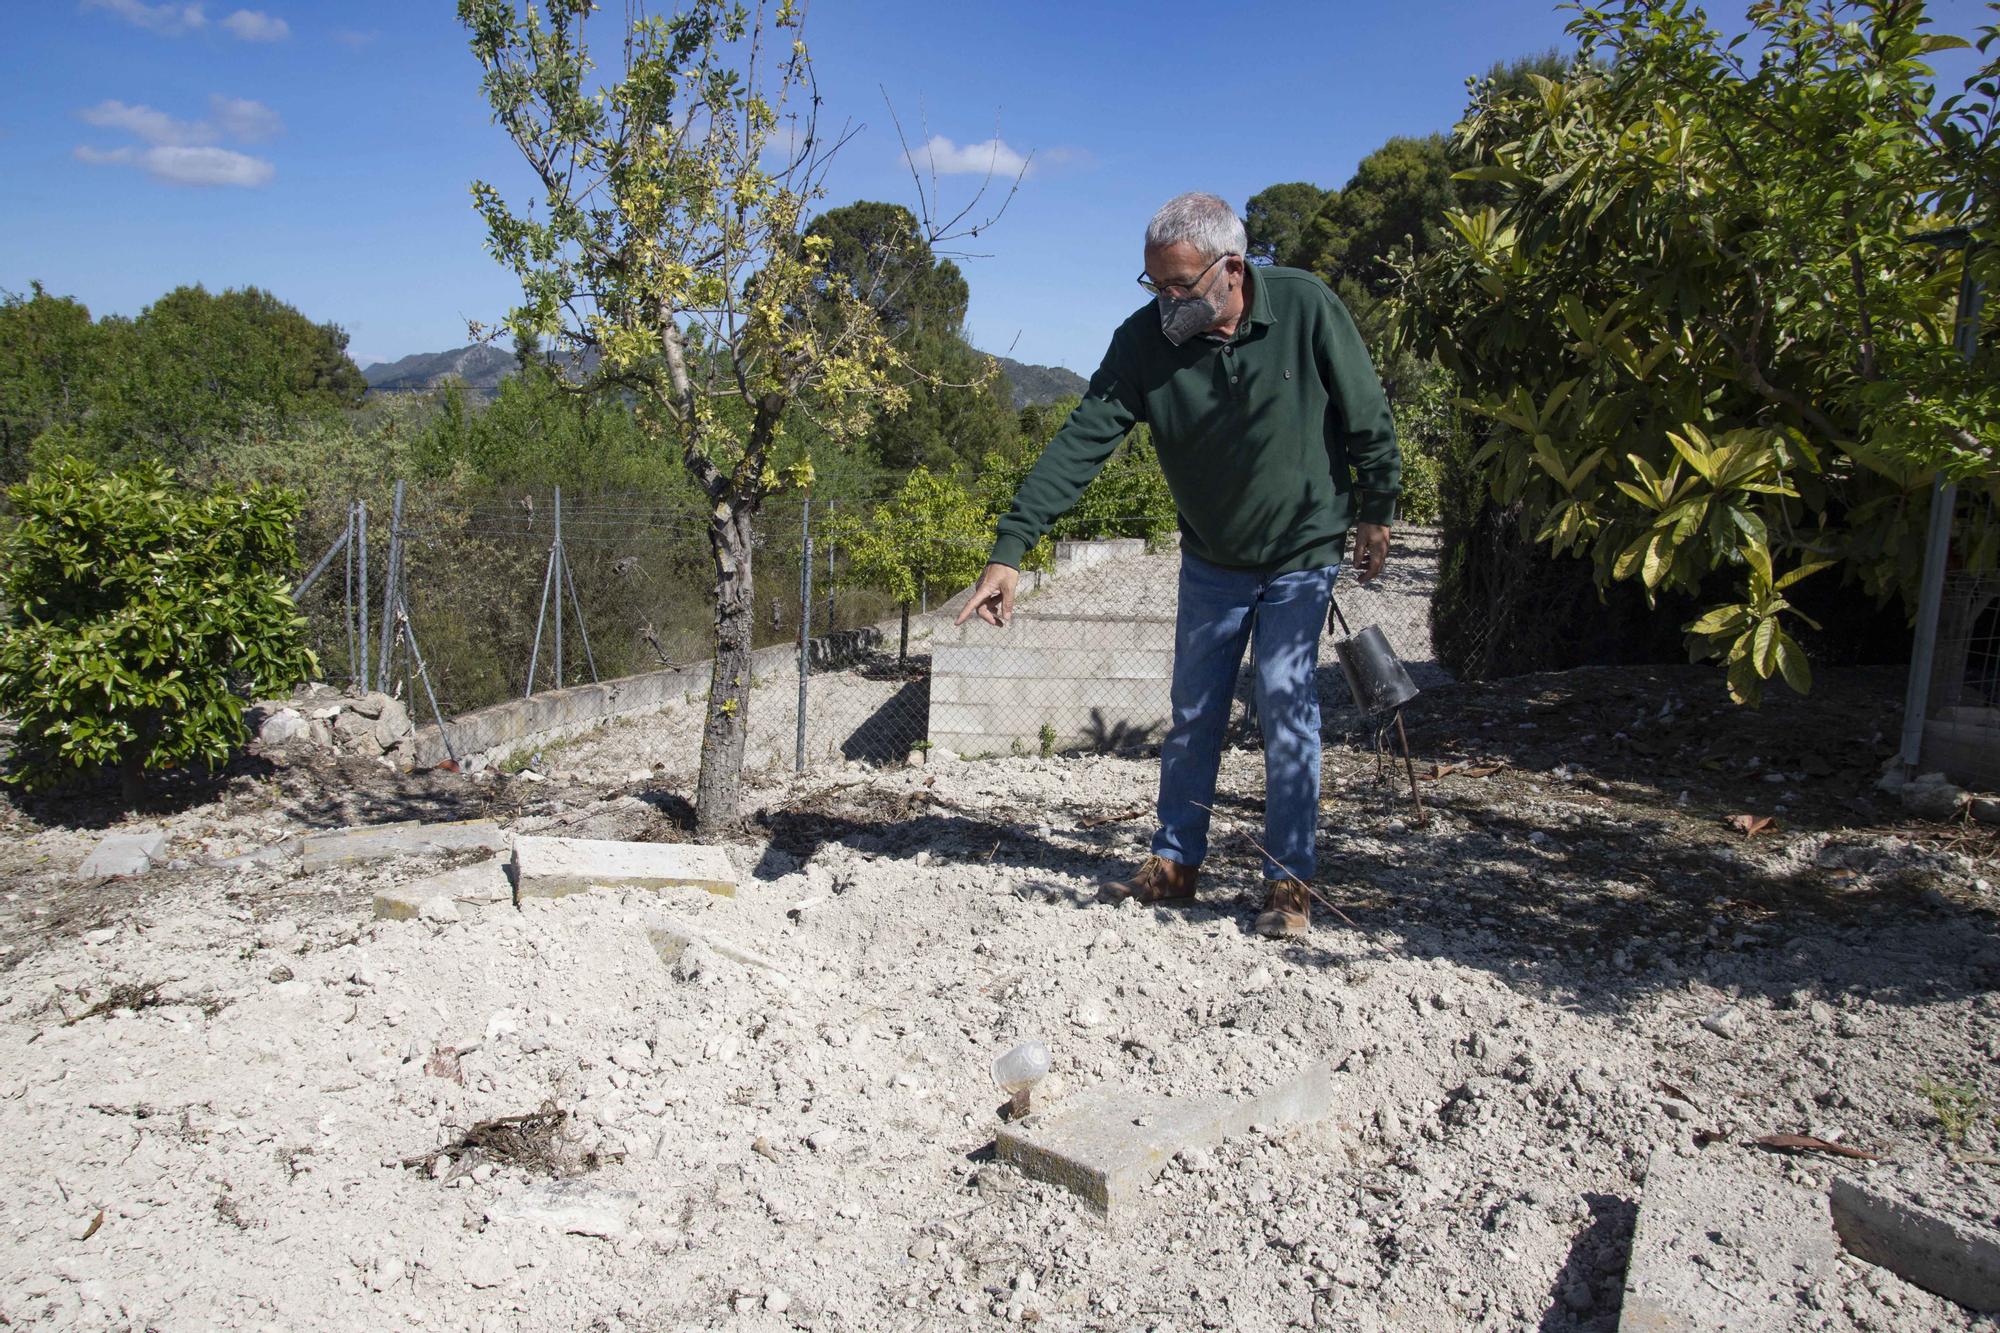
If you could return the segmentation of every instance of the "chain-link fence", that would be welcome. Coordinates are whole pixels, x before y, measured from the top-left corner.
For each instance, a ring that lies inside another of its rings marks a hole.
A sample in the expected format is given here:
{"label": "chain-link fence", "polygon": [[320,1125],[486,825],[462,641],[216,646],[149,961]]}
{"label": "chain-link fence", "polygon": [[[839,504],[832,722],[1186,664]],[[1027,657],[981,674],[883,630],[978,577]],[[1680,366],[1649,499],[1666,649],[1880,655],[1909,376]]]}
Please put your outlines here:
{"label": "chain-link fence", "polygon": [[[934,746],[966,755],[1117,750],[1157,743],[1167,726],[1179,555],[1175,547],[1128,539],[1057,543],[1048,569],[1026,573],[1013,626],[952,625],[965,590],[922,588],[908,609],[853,577],[829,506],[791,497],[766,503],[756,522],[753,561],[756,613],[747,763],[776,766],[901,762]],[[457,718],[560,686],[665,675],[674,688],[646,709],[644,761],[680,772],[696,767],[711,644],[713,570],[702,512],[635,496],[526,493],[441,500],[412,485],[387,513],[352,505],[307,529],[303,539],[321,554],[300,600],[325,678],[355,690],[378,689],[405,699],[422,719]],[[1420,686],[1448,679],[1430,647],[1429,609],[1439,550],[1435,531],[1400,528],[1388,571],[1365,588],[1344,572],[1335,591],[1352,628],[1379,625]],[[1334,735],[1361,729],[1327,635],[1318,673],[1325,725]],[[1240,734],[1255,727],[1247,660],[1234,725]],[[975,568],[987,549],[984,535],[966,561]]]}
{"label": "chain-link fence", "polygon": [[1960,780],[1985,790],[2000,788],[2000,574],[1959,572],[1944,577],[1918,768],[1941,770]]}

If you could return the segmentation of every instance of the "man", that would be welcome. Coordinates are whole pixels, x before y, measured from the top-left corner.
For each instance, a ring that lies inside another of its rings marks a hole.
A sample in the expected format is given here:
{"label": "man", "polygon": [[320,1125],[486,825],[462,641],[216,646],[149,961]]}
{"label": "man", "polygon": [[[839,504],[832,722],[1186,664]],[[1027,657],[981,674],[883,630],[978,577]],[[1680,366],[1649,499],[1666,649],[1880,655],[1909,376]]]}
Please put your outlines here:
{"label": "man", "polygon": [[1163,903],[1192,900],[1206,848],[1209,818],[1236,674],[1247,642],[1254,641],[1257,701],[1266,765],[1266,908],[1255,921],[1259,933],[1282,938],[1307,931],[1320,779],[1317,649],[1349,528],[1356,533],[1355,564],[1364,583],[1380,573],[1387,556],[1401,469],[1391,413],[1350,313],[1321,280],[1302,270],[1247,265],[1245,228],[1227,203],[1214,195],[1189,192],[1163,205],[1146,229],[1141,286],[1156,298],[1120,325],[1081,402],[1023,482],[999,529],[990,560],[961,615],[1004,627],[1011,618],[1021,557],[1072,504],[1134,424],[1146,421],[1179,512],[1182,550],[1170,729],[1163,743],[1153,854],[1127,879],[1104,887],[1104,899]]}

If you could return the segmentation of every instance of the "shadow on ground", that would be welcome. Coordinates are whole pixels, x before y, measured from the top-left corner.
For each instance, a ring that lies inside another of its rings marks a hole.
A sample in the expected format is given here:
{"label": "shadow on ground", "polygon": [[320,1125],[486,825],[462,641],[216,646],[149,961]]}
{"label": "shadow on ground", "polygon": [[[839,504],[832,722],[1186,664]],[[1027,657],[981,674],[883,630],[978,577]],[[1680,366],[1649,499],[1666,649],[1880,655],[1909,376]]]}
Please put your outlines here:
{"label": "shadow on ground", "polygon": [[[1329,744],[1317,889],[1356,923],[1351,929],[1320,908],[1313,935],[1285,949],[1290,963],[1341,968],[1383,951],[1480,968],[1581,1012],[1616,1012],[1696,981],[1781,1002],[1841,992],[1886,1005],[1923,1004],[2000,987],[2000,918],[1953,866],[2000,860],[1992,830],[1894,821],[1871,787],[1894,710],[1888,672],[1838,672],[1813,699],[1775,699],[1755,713],[1712,702],[1713,673],[1668,668],[1572,673],[1434,691],[1410,720],[1422,771],[1455,764],[1498,771],[1424,782],[1424,798],[1442,817],[1418,828],[1400,768],[1378,785],[1370,750]],[[1129,863],[1130,828],[1151,826],[1150,808],[1108,822],[1087,793],[1056,809],[970,808],[927,788],[892,791],[857,785],[762,812],[756,820],[789,864],[839,840],[898,856],[927,849],[936,863],[992,866],[1012,873],[1016,894],[1087,905],[1092,882]],[[1234,918],[1244,930],[1261,903],[1253,838],[1261,837],[1260,755],[1226,768],[1198,918]],[[1774,814],[1778,824],[1752,841],[1726,821],[1734,813]]]}

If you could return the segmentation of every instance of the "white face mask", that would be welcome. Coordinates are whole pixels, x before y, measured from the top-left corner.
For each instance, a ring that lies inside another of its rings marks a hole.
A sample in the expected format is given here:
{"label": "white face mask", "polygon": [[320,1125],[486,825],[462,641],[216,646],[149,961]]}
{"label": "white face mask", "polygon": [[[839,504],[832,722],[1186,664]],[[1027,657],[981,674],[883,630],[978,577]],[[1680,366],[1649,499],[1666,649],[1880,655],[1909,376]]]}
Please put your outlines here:
{"label": "white face mask", "polygon": [[1222,276],[1218,275],[1204,296],[1172,297],[1163,292],[1156,297],[1163,334],[1172,345],[1178,346],[1215,325],[1221,318],[1228,292]]}

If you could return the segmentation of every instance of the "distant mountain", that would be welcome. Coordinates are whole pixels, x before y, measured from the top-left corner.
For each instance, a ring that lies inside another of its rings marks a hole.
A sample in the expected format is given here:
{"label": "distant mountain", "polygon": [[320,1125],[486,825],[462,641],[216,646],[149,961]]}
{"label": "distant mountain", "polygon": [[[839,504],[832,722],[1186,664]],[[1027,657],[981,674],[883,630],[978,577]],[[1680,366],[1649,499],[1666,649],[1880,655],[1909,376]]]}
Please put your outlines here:
{"label": "distant mountain", "polygon": [[[454,378],[471,394],[484,398],[497,392],[500,382],[518,368],[513,352],[493,345],[473,345],[442,352],[413,354],[392,362],[373,364],[362,371],[371,391],[384,392],[427,391],[438,387]],[[1081,394],[1087,380],[1066,368],[1024,364],[1003,356],[994,357],[1008,383],[1012,405],[1016,409]]]}
{"label": "distant mountain", "polygon": [[1087,386],[1085,378],[1066,368],[1024,364],[1003,356],[995,358],[1010,386],[1013,408],[1018,408],[1052,402],[1069,396],[1080,396]]}
{"label": "distant mountain", "polygon": [[446,380],[455,378],[468,390],[484,397],[496,392],[502,379],[518,369],[513,351],[486,344],[477,344],[444,352],[412,354],[390,363],[378,363],[365,368],[363,374],[371,390],[381,392],[422,391],[440,387]]}

